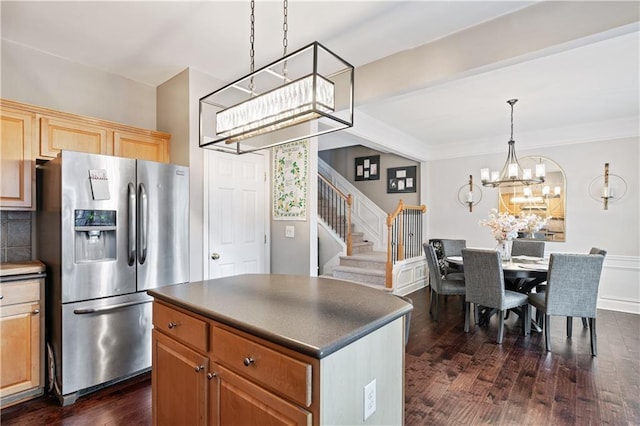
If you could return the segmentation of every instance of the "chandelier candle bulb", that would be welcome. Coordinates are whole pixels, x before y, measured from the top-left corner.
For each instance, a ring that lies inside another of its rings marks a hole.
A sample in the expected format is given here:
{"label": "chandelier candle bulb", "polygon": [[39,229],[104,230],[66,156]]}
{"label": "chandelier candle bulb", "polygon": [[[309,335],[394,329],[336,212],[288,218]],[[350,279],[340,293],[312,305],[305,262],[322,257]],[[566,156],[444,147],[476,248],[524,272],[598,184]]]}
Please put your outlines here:
{"label": "chandelier candle bulb", "polygon": [[480,171],[481,177],[481,181],[488,181],[490,177],[490,172],[488,168],[482,168]]}
{"label": "chandelier candle bulb", "polygon": [[544,178],[546,175],[546,171],[545,164],[537,164],[535,170],[536,168],[536,177],[539,178]]}
{"label": "chandelier candle bulb", "polygon": [[550,187],[548,186],[544,186],[542,190],[543,197],[544,196],[548,196],[550,192]]}
{"label": "chandelier candle bulb", "polygon": [[555,186],[554,189],[554,195],[559,196],[561,195],[561,187],[559,186]]}

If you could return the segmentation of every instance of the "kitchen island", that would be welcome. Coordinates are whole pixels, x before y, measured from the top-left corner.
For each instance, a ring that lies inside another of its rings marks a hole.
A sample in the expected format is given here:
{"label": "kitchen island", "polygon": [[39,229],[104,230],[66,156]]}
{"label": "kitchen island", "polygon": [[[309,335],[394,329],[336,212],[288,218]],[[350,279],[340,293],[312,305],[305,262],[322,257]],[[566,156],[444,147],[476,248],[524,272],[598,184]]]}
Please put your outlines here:
{"label": "kitchen island", "polygon": [[251,274],[157,288],[148,292],[153,297],[152,398],[154,424],[182,423],[187,424],[350,424],[402,424],[404,408],[404,335],[405,319],[412,309],[411,304],[385,292],[357,284],[328,278],[282,275]]}

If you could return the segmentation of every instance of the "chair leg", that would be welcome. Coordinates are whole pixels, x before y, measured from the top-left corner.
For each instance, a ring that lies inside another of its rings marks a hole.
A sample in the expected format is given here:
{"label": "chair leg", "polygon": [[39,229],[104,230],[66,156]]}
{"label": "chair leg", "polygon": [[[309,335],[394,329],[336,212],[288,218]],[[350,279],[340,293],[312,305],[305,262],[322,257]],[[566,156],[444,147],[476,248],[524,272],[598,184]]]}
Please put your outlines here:
{"label": "chair leg", "polygon": [[530,335],[531,329],[531,309],[530,305],[526,304],[528,305],[523,305],[522,309],[524,316],[521,318],[522,322],[523,332],[524,336]]}
{"label": "chair leg", "polygon": [[479,326],[480,318],[480,309],[479,305],[474,303],[474,318],[476,327],[478,324]]}
{"label": "chair leg", "polygon": [[431,287],[430,296],[429,312],[431,315],[432,311],[433,303],[434,303],[435,291]]}
{"label": "chair leg", "polygon": [[585,317],[583,317],[582,320],[583,328],[588,328],[588,319]]}
{"label": "chair leg", "polygon": [[596,325],[596,318],[589,318],[589,323],[591,342],[591,348],[592,356],[596,357],[597,351],[597,346]]}
{"label": "chair leg", "polygon": [[504,312],[501,310],[498,311],[499,319],[499,327],[498,331],[497,342],[498,344],[502,344],[503,340],[504,330]]}
{"label": "chair leg", "polygon": [[469,319],[470,313],[471,305],[470,303],[465,301],[465,320],[464,331],[468,333],[469,329],[470,317]]}
{"label": "chair leg", "polygon": [[550,350],[550,315],[546,314],[545,313],[544,322],[545,343],[545,345],[546,351],[549,352]]}
{"label": "chair leg", "polygon": [[572,337],[572,317],[567,317],[566,328],[567,333],[567,337],[570,338]]}
{"label": "chair leg", "polygon": [[440,300],[438,293],[436,293],[435,302],[435,321],[437,322],[439,318],[439,298]]}

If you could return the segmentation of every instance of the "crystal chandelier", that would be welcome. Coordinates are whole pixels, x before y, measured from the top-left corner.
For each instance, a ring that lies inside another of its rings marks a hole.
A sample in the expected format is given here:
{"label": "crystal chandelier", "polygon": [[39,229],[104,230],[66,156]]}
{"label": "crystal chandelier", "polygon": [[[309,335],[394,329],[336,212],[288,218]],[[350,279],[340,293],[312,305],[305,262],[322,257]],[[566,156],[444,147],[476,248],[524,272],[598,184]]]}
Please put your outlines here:
{"label": "crystal chandelier", "polygon": [[515,153],[515,142],[513,138],[513,112],[514,104],[519,100],[515,99],[511,99],[507,101],[511,108],[511,136],[508,142],[508,153],[506,162],[501,171],[490,171],[489,168],[482,168],[480,172],[483,186],[492,187],[496,187],[501,186],[505,187],[540,184],[545,181],[545,168],[544,164],[537,164],[535,168],[535,178],[532,174],[532,169],[522,169]]}
{"label": "crystal chandelier", "polygon": [[255,1],[251,0],[250,74],[200,99],[200,147],[242,154],[324,134],[353,126],[353,95],[354,68],[316,41],[292,53],[287,56],[287,19],[288,9],[287,0],[283,1],[284,7],[283,42],[284,50],[282,58],[258,70],[254,71],[254,41]]}

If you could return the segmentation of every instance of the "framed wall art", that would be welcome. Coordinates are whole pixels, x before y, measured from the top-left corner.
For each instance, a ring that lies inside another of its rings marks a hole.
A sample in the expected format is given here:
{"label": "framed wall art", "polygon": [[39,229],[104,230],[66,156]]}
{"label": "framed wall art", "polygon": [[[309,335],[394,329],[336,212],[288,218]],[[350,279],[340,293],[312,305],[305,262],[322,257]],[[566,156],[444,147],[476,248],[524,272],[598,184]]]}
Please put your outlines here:
{"label": "framed wall art", "polygon": [[409,166],[405,167],[387,168],[387,193],[411,193],[416,192],[417,183],[416,174],[417,166]]}
{"label": "framed wall art", "polygon": [[379,154],[374,156],[358,157],[355,158],[355,181],[375,180],[379,180],[380,178],[379,172],[380,168],[380,158]]}
{"label": "framed wall art", "polygon": [[306,220],[307,189],[308,147],[307,140],[303,140],[274,147],[273,174],[273,220]]}

